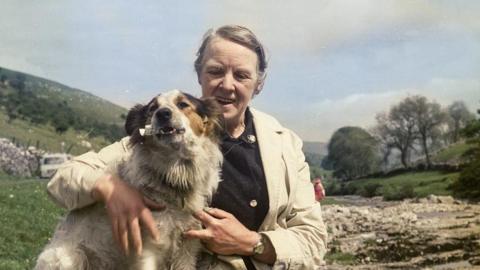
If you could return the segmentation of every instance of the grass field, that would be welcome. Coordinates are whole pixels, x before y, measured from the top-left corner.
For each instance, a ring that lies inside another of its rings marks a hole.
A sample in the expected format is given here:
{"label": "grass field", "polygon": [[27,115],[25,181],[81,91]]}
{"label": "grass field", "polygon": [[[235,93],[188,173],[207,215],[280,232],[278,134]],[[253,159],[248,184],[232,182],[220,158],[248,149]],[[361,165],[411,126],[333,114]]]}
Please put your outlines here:
{"label": "grass field", "polygon": [[437,171],[430,171],[426,172],[407,173],[391,177],[355,180],[347,183],[347,189],[355,190],[357,194],[361,195],[362,190],[368,185],[377,184],[379,186],[377,195],[382,195],[383,190],[388,186],[393,187],[408,185],[412,186],[416,197],[424,197],[430,194],[443,195],[450,195],[453,193],[448,188],[458,177],[460,173],[444,173]]}
{"label": "grass field", "polygon": [[48,241],[59,218],[62,214],[63,210],[56,206],[48,197],[45,191],[46,180],[28,179],[22,180],[16,179],[0,174],[0,269],[23,269],[32,269],[37,256],[42,248]]}

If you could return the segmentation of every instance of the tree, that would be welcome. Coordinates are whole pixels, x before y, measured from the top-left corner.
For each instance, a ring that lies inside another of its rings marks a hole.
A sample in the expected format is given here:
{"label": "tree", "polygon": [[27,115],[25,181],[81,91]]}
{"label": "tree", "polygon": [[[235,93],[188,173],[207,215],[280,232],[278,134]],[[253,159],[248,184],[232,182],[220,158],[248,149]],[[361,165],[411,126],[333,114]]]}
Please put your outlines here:
{"label": "tree", "polygon": [[470,112],[463,101],[455,101],[447,108],[448,120],[447,118],[448,128],[448,133],[449,141],[453,143],[457,142],[460,138],[460,131],[466,127],[469,122],[475,119],[475,115]]}
{"label": "tree", "polygon": [[415,117],[413,104],[404,100],[391,108],[388,114],[384,113],[377,114],[376,118],[377,124],[374,128],[373,131],[377,140],[381,142],[384,148],[384,161],[388,160],[388,156],[391,152],[391,149],[397,149],[400,153],[401,164],[407,169],[409,166],[410,152],[414,147],[414,143],[417,137],[417,133],[415,127]]}
{"label": "tree", "polygon": [[328,155],[326,158],[328,163],[331,164],[334,170],[334,176],[344,179],[352,179],[369,174],[376,170],[379,164],[379,159],[377,153],[377,141],[366,131],[358,127],[344,127],[337,130],[333,135],[328,146]]}
{"label": "tree", "polygon": [[[471,144],[472,148],[465,153],[469,161],[468,165],[462,170],[458,179],[453,185],[453,190],[456,195],[460,197],[471,198],[476,200],[480,199],[480,118],[470,122],[461,132],[464,136],[468,138],[467,143]],[[480,109],[476,111],[480,115]]]}
{"label": "tree", "polygon": [[441,124],[445,122],[446,116],[442,111],[440,105],[435,102],[429,102],[425,96],[418,96],[408,97],[403,101],[407,104],[411,104],[407,106],[413,109],[415,126],[417,134],[425,156],[427,167],[431,167],[430,151],[432,146],[438,142],[441,134],[440,128]]}

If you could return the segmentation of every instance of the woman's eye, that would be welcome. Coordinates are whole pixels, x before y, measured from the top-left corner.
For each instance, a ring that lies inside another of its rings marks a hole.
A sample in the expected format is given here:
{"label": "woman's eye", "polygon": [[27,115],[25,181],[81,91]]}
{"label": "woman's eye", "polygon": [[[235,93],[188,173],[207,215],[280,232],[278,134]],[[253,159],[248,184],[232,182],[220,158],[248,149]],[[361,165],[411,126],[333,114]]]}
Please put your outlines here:
{"label": "woman's eye", "polygon": [[241,80],[245,79],[248,79],[249,77],[249,75],[245,73],[238,73],[237,72],[236,77]]}
{"label": "woman's eye", "polygon": [[207,70],[207,73],[211,75],[220,75],[224,72],[222,70],[218,69],[210,69],[212,70]]}
{"label": "woman's eye", "polygon": [[183,109],[189,107],[189,104],[185,102],[182,101],[177,104],[178,108]]}

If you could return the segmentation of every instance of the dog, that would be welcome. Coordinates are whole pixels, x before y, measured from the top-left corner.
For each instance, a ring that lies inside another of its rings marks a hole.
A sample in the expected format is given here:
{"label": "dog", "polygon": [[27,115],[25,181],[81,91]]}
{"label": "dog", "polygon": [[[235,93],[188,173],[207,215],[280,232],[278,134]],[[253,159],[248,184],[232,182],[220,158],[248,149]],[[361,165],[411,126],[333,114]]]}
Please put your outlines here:
{"label": "dog", "polygon": [[202,225],[191,214],[204,208],[216,189],[220,180],[220,170],[223,157],[219,147],[220,137],[223,129],[221,108],[214,99],[199,99],[178,90],[173,90],[155,97],[146,105],[138,104],[131,109],[126,118],[125,129],[129,137],[130,155],[107,167],[124,181],[141,191],[147,198],[165,205],[165,210],[152,212],[161,236],[157,242],[142,227],[142,234],[144,247],[141,255],[122,255],[113,238],[109,218],[103,205],[98,204],[70,212],[58,226],[51,241],[39,256],[35,269],[195,269],[197,257],[202,247],[199,240],[183,238],[183,232],[191,228],[200,229]]}

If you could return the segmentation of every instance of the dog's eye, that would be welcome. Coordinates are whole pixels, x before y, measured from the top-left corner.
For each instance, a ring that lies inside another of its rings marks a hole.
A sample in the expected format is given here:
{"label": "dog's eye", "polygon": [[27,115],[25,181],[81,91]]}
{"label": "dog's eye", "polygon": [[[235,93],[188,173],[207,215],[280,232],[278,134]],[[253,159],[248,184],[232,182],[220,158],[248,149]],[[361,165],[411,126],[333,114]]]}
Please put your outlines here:
{"label": "dog's eye", "polygon": [[151,105],[148,109],[148,113],[150,114],[154,112],[158,107],[158,105],[156,104]]}
{"label": "dog's eye", "polygon": [[179,109],[183,109],[189,107],[189,104],[183,101],[180,101],[177,105]]}

